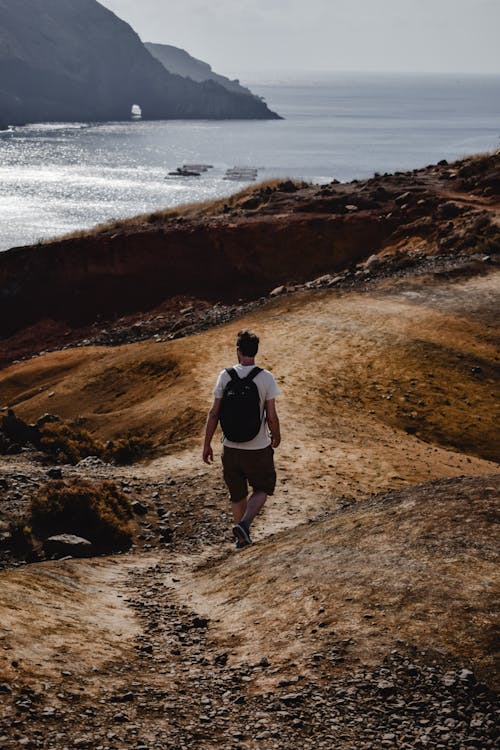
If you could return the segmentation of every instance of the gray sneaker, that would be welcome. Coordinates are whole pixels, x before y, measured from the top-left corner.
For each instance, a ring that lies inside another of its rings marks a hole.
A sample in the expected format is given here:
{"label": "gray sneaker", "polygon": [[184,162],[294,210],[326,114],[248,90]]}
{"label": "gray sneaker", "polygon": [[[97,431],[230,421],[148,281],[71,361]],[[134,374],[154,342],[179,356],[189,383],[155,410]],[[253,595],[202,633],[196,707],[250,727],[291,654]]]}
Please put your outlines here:
{"label": "gray sneaker", "polygon": [[236,541],[236,546],[238,549],[252,544],[252,541],[250,537],[249,533],[245,527],[241,524],[236,524],[232,530],[233,535]]}

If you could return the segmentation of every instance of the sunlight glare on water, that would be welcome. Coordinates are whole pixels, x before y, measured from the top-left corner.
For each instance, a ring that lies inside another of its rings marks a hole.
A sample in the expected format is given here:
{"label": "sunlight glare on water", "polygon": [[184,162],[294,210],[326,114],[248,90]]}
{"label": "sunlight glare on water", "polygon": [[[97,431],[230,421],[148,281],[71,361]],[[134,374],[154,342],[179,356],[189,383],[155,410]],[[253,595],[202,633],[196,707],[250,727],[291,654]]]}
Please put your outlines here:
{"label": "sunlight glare on water", "polygon": [[[110,221],[183,204],[227,196],[249,183],[224,181],[225,170],[236,165],[258,167],[258,180],[291,177],[317,183],[368,177],[377,172],[414,169],[444,158],[451,160],[498,147],[500,132],[500,77],[369,76],[358,74],[332,74],[315,78],[249,82],[254,92],[265,97],[270,107],[286,118],[280,121],[183,121],[103,123],[60,123],[28,125],[0,133],[0,250],[57,236]],[[167,177],[167,173],[186,163],[213,164],[213,168],[195,178]]]}

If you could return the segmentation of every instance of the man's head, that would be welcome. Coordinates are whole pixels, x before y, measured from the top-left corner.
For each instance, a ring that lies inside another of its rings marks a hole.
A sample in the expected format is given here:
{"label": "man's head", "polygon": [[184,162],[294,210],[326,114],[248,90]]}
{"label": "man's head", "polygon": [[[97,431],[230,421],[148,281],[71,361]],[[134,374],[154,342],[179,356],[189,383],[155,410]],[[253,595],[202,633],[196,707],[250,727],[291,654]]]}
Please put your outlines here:
{"label": "man's head", "polygon": [[242,355],[246,357],[254,357],[257,353],[259,345],[259,337],[251,331],[247,330],[240,330],[238,333],[236,342],[237,348]]}

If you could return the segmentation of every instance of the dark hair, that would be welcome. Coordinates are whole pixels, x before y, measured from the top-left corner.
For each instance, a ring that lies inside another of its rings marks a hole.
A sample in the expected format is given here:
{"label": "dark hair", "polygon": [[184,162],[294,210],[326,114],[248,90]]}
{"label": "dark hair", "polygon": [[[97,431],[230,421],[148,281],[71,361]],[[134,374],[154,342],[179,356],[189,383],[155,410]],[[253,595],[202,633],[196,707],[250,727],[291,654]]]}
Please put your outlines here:
{"label": "dark hair", "polygon": [[257,354],[259,343],[259,337],[254,333],[248,330],[242,330],[238,332],[236,341],[237,347],[244,356],[253,357]]}

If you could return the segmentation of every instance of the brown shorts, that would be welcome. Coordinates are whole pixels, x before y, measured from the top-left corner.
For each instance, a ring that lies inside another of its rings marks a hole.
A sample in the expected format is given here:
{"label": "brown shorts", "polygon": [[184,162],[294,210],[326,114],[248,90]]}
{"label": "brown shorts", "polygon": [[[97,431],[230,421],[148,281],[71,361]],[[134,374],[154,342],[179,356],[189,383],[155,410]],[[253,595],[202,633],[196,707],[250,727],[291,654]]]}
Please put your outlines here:
{"label": "brown shorts", "polygon": [[223,473],[224,479],[230,493],[231,502],[239,502],[247,497],[249,484],[254,491],[260,491],[272,496],[274,492],[276,481],[276,475],[273,457],[275,453],[270,445],[264,449],[250,450],[228,447],[224,446],[222,455]]}

